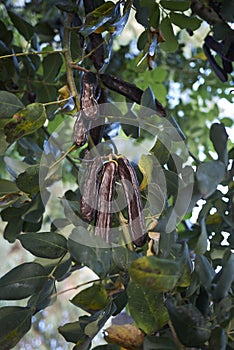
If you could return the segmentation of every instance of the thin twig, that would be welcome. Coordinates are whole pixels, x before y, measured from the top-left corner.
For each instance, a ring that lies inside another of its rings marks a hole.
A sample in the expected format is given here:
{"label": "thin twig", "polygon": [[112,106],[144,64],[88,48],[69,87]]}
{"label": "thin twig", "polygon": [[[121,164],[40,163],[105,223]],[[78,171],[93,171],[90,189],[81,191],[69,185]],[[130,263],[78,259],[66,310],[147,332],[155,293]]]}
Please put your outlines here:
{"label": "thin twig", "polygon": [[64,27],[63,48],[64,52],[64,56],[66,64],[67,80],[68,85],[70,89],[72,95],[74,99],[75,105],[78,111],[80,109],[80,105],[77,90],[74,79],[73,75],[73,71],[70,62],[72,62],[72,60],[70,48],[70,34],[71,34],[70,30],[72,19],[72,15],[71,13],[67,13],[65,20]]}
{"label": "thin twig", "polygon": [[25,56],[32,55],[45,55],[59,53],[65,53],[65,50],[63,49],[64,50],[47,51],[33,51],[18,53],[11,54],[0,56],[0,59],[15,57]]}

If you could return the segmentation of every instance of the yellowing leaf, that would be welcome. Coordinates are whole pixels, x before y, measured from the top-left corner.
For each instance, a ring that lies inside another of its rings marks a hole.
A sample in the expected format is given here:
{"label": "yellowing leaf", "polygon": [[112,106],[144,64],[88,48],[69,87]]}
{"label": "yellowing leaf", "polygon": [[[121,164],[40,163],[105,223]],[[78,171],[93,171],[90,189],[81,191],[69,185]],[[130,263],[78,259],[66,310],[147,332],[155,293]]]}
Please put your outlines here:
{"label": "yellowing leaf", "polygon": [[4,127],[4,132],[6,136],[6,141],[11,143],[24,136],[33,133],[43,125],[46,119],[46,115],[45,108],[42,104],[38,103],[34,103],[27,106],[23,109],[14,115],[8,123]]}
{"label": "yellowing leaf", "polygon": [[105,340],[109,343],[116,344],[125,348],[129,350],[135,350],[139,348],[143,345],[144,337],[144,333],[139,329],[133,325],[129,324],[126,324],[122,325],[112,325],[105,330]]}
{"label": "yellowing leaf", "polygon": [[138,166],[143,175],[143,179],[140,185],[140,189],[141,191],[145,189],[147,185],[151,182],[152,177],[153,163],[153,158],[150,156],[142,154],[141,158],[140,158]]}

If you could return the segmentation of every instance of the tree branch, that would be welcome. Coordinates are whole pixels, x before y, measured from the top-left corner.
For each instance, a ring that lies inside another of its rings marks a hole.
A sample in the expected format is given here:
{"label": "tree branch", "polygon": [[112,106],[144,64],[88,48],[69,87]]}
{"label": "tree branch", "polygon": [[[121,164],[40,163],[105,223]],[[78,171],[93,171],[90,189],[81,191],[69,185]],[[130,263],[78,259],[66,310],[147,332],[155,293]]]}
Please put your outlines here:
{"label": "tree branch", "polygon": [[72,14],[68,12],[65,19],[64,28],[63,45],[64,55],[66,63],[67,81],[70,90],[74,100],[77,110],[81,109],[80,108],[80,105],[77,91],[73,75],[72,65],[71,64],[72,60],[70,48],[70,30],[72,19]]}
{"label": "tree branch", "polygon": [[[137,87],[136,85],[132,84],[114,76],[106,74],[100,74],[100,78],[103,84],[110,89],[119,93],[130,99],[138,104],[141,104],[141,98],[143,94],[144,91]],[[155,101],[156,113],[161,117],[166,117],[167,113],[165,108],[162,105],[156,98]]]}

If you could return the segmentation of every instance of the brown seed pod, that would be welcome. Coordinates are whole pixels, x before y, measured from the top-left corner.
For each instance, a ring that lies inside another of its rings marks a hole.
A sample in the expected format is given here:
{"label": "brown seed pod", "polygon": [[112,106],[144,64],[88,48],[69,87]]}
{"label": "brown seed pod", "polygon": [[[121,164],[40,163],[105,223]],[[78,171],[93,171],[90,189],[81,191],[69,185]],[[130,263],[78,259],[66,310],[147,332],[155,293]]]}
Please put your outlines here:
{"label": "brown seed pod", "polygon": [[80,208],[83,219],[89,222],[94,218],[94,216],[96,208],[98,195],[98,175],[101,170],[103,165],[101,157],[98,157],[90,164],[86,176],[83,186],[83,192],[82,194]]}
{"label": "brown seed pod", "polygon": [[133,241],[135,245],[140,247],[144,245],[146,241],[147,237],[147,233],[143,213],[143,211],[139,186],[135,171],[134,169],[126,157],[119,157],[118,160],[118,174],[123,187],[127,204],[128,212],[129,225],[131,236],[132,234]]}
{"label": "brown seed pod", "polygon": [[99,87],[98,82],[97,75],[91,72],[88,72],[83,75],[82,80],[82,85],[81,104],[81,108],[85,117],[90,120],[93,120],[99,117],[99,108],[97,100],[99,97]]}
{"label": "brown seed pod", "polygon": [[106,242],[110,243],[110,233],[112,218],[112,202],[114,197],[115,187],[116,172],[117,166],[115,161],[110,161],[104,165],[103,169],[103,173],[99,190],[98,195],[98,209],[96,217],[95,226],[95,235],[103,238]]}
{"label": "brown seed pod", "polygon": [[74,143],[78,146],[82,146],[86,143],[87,139],[88,129],[82,116],[82,112],[79,112],[73,128],[73,134],[72,138],[73,142]]}

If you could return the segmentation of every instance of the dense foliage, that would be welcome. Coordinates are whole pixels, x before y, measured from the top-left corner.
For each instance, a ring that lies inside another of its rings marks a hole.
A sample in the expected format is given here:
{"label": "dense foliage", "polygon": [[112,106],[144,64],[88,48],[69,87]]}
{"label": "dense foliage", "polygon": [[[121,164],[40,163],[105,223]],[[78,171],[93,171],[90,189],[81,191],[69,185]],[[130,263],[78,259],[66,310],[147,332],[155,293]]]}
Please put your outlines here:
{"label": "dense foliage", "polygon": [[[184,0],[161,1],[145,0],[106,1],[102,0],[53,0],[47,1],[34,0],[26,2],[3,1],[0,7],[0,203],[4,239],[11,244],[18,242],[35,257],[34,261],[21,263],[0,278],[0,300],[15,301],[0,308],[0,347],[5,350],[13,348],[31,328],[33,318],[56,301],[58,284],[62,286],[78,270],[87,265],[98,277],[78,294],[76,285],[71,303],[85,313],[75,321],[60,325],[58,332],[77,349],[91,349],[93,338],[104,328],[108,320],[112,319],[112,325],[103,332],[107,344],[94,347],[100,350],[135,349],[234,349],[233,320],[234,233],[233,218],[233,149],[229,140],[232,124],[232,115],[221,113],[220,101],[231,104],[233,90],[232,71],[234,36],[232,28],[234,9],[233,2],[225,0],[216,1]],[[129,31],[128,22],[141,24],[142,32],[122,46],[123,33]],[[103,217],[101,208],[115,199],[120,209]],[[94,211],[84,206],[84,195],[99,205]],[[190,220],[195,208],[199,212],[195,224]],[[134,201],[130,197],[126,178],[132,186]],[[94,158],[97,162],[90,171],[90,164]],[[134,237],[138,229],[143,236]]]}

